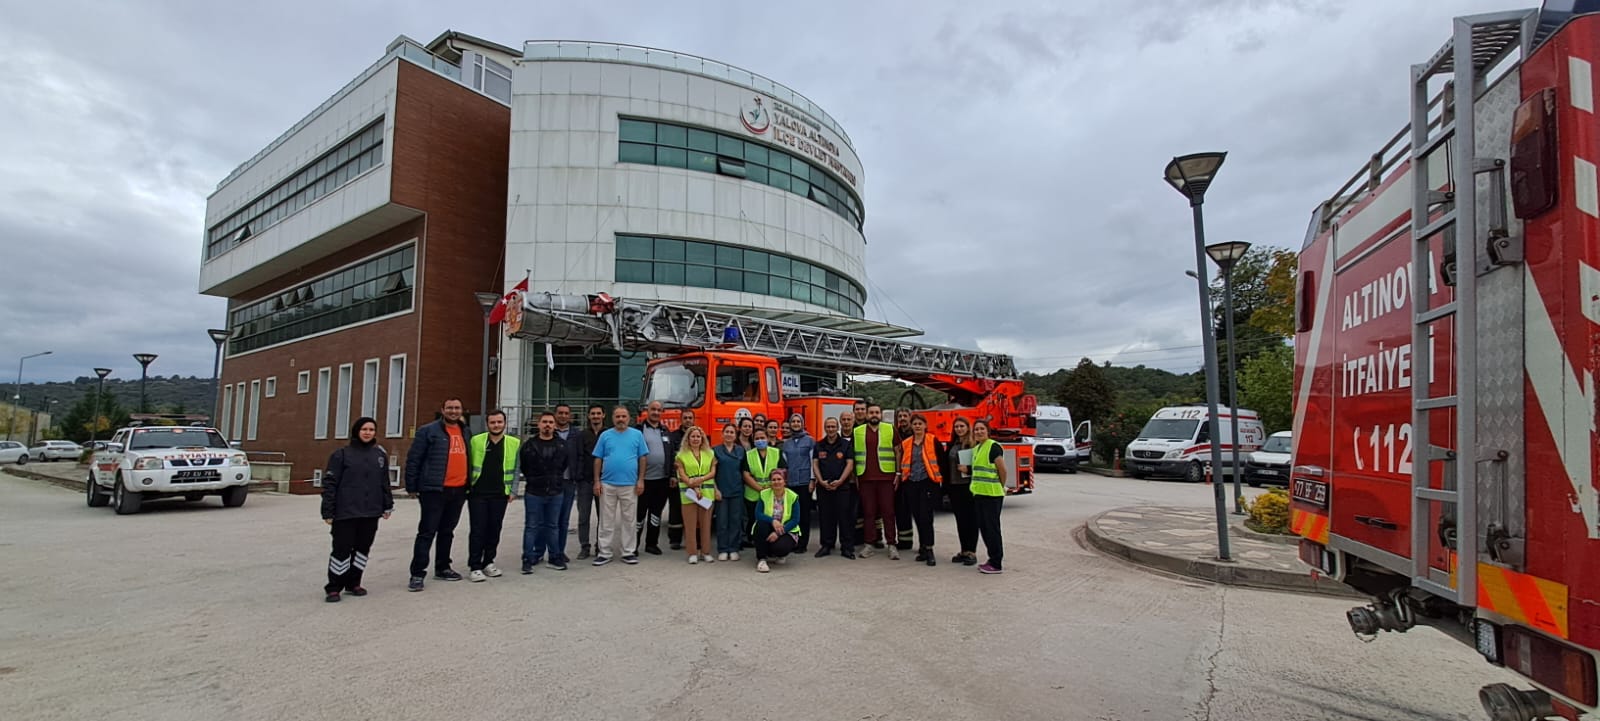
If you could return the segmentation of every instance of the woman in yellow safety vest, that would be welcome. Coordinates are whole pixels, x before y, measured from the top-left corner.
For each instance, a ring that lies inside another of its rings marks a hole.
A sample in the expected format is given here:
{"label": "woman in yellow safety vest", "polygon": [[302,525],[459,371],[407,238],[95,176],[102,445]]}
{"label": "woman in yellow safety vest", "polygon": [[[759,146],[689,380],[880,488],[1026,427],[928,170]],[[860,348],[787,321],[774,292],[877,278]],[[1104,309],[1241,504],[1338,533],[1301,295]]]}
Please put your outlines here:
{"label": "woman in yellow safety vest", "polygon": [[755,522],[751,528],[755,538],[758,561],[757,572],[766,573],[770,570],[767,559],[771,558],[781,565],[786,564],[789,555],[797,545],[800,528],[796,505],[799,498],[798,494],[786,488],[786,470],[775,470],[770,476],[770,487],[760,492],[756,506]]}
{"label": "woman in yellow safety vest", "polygon": [[[768,436],[764,427],[756,426],[753,430],[753,447],[747,452],[741,469],[745,486],[744,495],[746,510],[746,518],[756,518],[756,506],[760,493],[770,487],[770,478],[776,470],[786,469],[786,464],[779,449],[769,444]],[[757,534],[752,531],[746,541],[753,546],[756,541]]]}
{"label": "woman in yellow safety vest", "polygon": [[675,461],[684,528],[684,543],[689,564],[695,564],[702,560],[709,564],[714,560],[711,554],[712,504],[717,499],[716,474],[717,458],[713,450],[709,448],[704,430],[697,426],[689,428],[685,436],[683,449],[678,452]]}
{"label": "woman in yellow safety vest", "polygon": [[[987,421],[979,420],[974,423],[973,430],[975,445],[972,456],[970,491],[973,497],[979,532],[988,553],[988,561],[978,567],[981,574],[998,574],[1002,572],[1003,549],[1000,518],[1005,492],[1005,481],[1008,471],[1005,462],[1004,450],[999,443],[990,438],[990,427]],[[968,468],[963,466],[959,471],[968,473]]]}

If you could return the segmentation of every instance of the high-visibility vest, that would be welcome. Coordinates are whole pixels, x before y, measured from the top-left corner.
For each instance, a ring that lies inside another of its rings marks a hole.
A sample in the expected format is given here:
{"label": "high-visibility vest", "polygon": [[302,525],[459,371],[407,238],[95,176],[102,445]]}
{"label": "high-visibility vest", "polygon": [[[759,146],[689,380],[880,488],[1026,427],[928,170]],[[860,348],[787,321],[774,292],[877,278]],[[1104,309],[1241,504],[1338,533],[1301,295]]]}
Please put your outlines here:
{"label": "high-visibility vest", "polygon": [[[880,470],[885,473],[894,473],[896,469],[896,456],[893,439],[894,433],[893,426],[887,423],[878,423],[878,460]],[[855,426],[853,437],[857,475],[863,474],[867,467],[866,424]]]}
{"label": "high-visibility vest", "polygon": [[[789,520],[795,517],[795,504],[799,495],[785,488],[784,504],[780,515],[774,517],[787,526]],[[756,500],[759,509],[768,511],[772,508],[774,499],[773,489],[767,488],[760,492]],[[760,520],[756,518],[752,525],[752,533],[759,533],[763,527]]]}
{"label": "high-visibility vest", "polygon": [[[930,435],[925,434],[921,454],[925,471],[931,481],[936,484],[941,484],[943,479],[938,460],[938,442]],[[900,473],[902,482],[910,482],[912,475],[912,454],[915,443],[914,437],[905,439],[901,444],[900,463]]]}
{"label": "high-visibility vest", "polygon": [[[520,450],[520,439],[505,434],[502,438],[503,481],[506,495],[511,496],[514,490],[518,459]],[[480,433],[469,438],[469,489],[475,485],[481,477],[483,462],[487,451],[488,433]]]}
{"label": "high-visibility vest", "polygon": [[747,485],[744,490],[744,498],[748,501],[754,501],[758,499],[760,492],[770,488],[770,476],[777,467],[781,454],[780,450],[769,445],[764,462],[758,449],[753,448],[747,452],[746,457],[751,474],[758,483],[759,489],[752,489]]}
{"label": "high-visibility vest", "polygon": [[1004,497],[1005,488],[994,462],[990,460],[993,448],[998,444],[990,438],[973,449],[972,472],[970,491],[974,496],[989,496]]}
{"label": "high-visibility vest", "polygon": [[[682,463],[686,477],[695,477],[711,475],[715,456],[714,451],[708,448],[702,450],[701,457],[696,459],[692,451],[686,449],[679,452],[675,458]],[[717,495],[715,478],[708,478],[701,484],[698,494],[716,501]],[[680,478],[680,499],[683,504],[691,504],[695,502],[688,497],[688,491],[695,490],[682,483]]]}

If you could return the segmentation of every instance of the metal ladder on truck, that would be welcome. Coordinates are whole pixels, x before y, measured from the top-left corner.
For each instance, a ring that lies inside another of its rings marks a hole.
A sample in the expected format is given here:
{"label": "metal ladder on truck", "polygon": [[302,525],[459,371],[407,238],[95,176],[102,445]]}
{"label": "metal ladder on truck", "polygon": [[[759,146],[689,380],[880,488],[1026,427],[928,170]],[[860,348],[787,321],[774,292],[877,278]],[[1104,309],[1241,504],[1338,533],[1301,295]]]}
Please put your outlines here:
{"label": "metal ladder on truck", "polygon": [[[1462,606],[1475,606],[1479,549],[1476,448],[1477,444],[1477,341],[1478,285],[1477,248],[1484,239],[1478,237],[1476,179],[1481,174],[1502,171],[1501,162],[1475,157],[1475,102],[1486,89],[1486,74],[1516,50],[1526,51],[1534,32],[1538,11],[1520,10],[1456,18],[1452,38],[1426,62],[1412,66],[1411,171],[1413,175],[1411,296],[1413,301],[1412,370],[1412,440],[1421,450],[1413,464],[1411,514],[1411,585]],[[1453,320],[1454,394],[1432,396],[1434,357],[1429,339],[1435,323]],[[1441,275],[1455,278],[1454,300],[1430,308],[1430,239],[1444,232],[1445,259]],[[1453,547],[1452,570],[1433,569],[1429,555],[1430,541],[1440,528],[1433,519],[1434,504],[1440,505],[1440,524],[1454,516],[1454,538],[1442,538],[1448,556]],[[1432,445],[1431,421],[1433,411],[1455,409],[1454,449]],[[1434,190],[1428,176],[1428,158],[1440,150],[1448,155],[1449,183],[1445,191]],[[1429,81],[1442,77],[1448,81],[1437,131],[1431,134]],[[1444,464],[1444,488],[1431,487],[1434,464]],[[1434,207],[1444,208],[1435,218]]]}
{"label": "metal ladder on truck", "polygon": [[810,367],[851,373],[938,374],[984,379],[1014,379],[1020,377],[1011,356],[930,345],[762,318],[754,315],[684,305],[615,299],[605,294],[589,295],[529,293],[523,305],[524,320],[515,337],[536,341],[585,346],[606,345],[621,350],[678,353],[699,350],[739,350],[797,362]]}

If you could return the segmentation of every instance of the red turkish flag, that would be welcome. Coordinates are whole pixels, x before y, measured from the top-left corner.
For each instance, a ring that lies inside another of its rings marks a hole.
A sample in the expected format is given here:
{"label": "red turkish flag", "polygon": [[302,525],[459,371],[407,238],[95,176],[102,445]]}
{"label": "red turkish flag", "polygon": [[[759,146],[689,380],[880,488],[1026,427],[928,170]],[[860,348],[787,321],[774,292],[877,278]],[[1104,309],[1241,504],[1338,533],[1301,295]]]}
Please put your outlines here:
{"label": "red turkish flag", "polygon": [[487,321],[491,325],[500,324],[504,319],[507,312],[507,304],[512,303],[520,303],[522,296],[529,290],[529,280],[526,276],[522,281],[517,284],[514,288],[500,299],[492,309]]}

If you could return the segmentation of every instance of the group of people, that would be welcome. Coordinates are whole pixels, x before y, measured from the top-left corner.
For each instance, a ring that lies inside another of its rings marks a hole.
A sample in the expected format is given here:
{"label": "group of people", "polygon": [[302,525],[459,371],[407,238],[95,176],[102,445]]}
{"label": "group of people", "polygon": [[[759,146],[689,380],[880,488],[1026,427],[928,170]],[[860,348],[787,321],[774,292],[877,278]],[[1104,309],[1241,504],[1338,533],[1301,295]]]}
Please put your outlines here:
{"label": "group of people", "polygon": [[[485,433],[469,434],[458,397],[444,402],[439,419],[417,429],[404,468],[406,494],[419,500],[420,512],[407,589],[422,592],[431,556],[434,579],[461,581],[450,556],[454,534],[464,508],[469,516],[468,576],[474,583],[504,574],[495,564],[504,516],[511,501],[525,503],[520,572],[531,575],[539,564],[563,571],[575,560],[637,564],[640,543],[646,553],[661,555],[660,532],[664,520],[671,548],[684,551],[689,564],[738,561],[745,549],[754,549],[758,573],[809,549],[814,524],[819,557],[867,558],[886,548],[890,560],[916,545],[916,560],[935,566],[933,513],[947,497],[956,521],[960,550],[950,560],[992,575],[1002,572],[1001,512],[1008,468],[986,422],[956,419],[949,440],[931,436],[926,419],[901,408],[893,425],[883,422],[881,406],[863,402],[823,422],[824,438],[810,437],[801,414],[790,416],[785,430],[778,420],[745,415],[717,430],[718,443],[690,409],[683,410],[677,430],[667,430],[660,401],[649,402],[635,425],[627,407],[612,408],[608,428],[604,406],[589,406],[584,428],[574,426],[571,406],[563,404],[539,416],[535,432],[522,439],[507,433],[506,414],[496,409],[485,416]],[[349,445],[332,453],[323,475],[322,516],[333,534],[325,599],[336,603],[343,593],[366,595],[361,581],[380,518],[389,518],[393,508],[385,451],[376,445],[376,421],[363,417],[352,426]],[[568,527],[576,507],[579,555],[568,558]],[[988,557],[980,566],[975,552],[981,537]]]}

